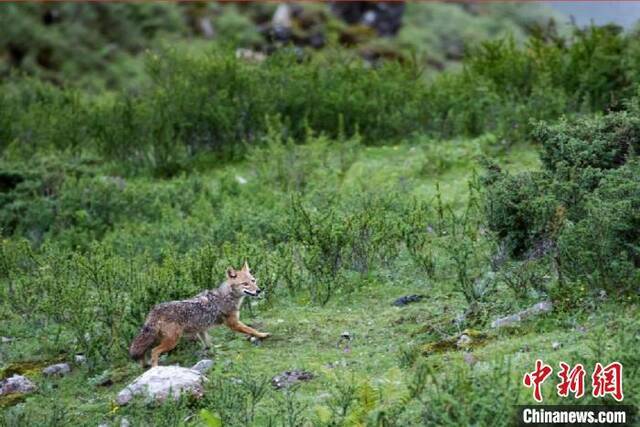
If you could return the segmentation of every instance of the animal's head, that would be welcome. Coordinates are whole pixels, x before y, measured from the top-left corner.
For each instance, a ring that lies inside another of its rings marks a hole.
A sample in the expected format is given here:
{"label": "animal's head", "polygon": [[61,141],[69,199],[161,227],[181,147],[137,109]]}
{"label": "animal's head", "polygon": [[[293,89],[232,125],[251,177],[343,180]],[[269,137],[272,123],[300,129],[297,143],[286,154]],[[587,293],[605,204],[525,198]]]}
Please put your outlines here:
{"label": "animal's head", "polygon": [[257,285],[257,280],[254,278],[246,261],[240,270],[236,270],[231,267],[228,268],[226,273],[227,277],[227,282],[232,288],[234,293],[238,296],[249,295],[247,296],[257,297],[261,290]]}

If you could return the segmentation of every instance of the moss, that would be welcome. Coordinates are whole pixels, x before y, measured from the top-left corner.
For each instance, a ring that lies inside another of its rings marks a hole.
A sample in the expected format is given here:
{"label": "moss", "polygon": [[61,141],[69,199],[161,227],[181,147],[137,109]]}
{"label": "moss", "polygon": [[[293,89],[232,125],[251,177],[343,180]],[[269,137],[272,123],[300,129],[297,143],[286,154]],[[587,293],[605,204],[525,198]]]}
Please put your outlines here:
{"label": "moss", "polygon": [[1,396],[0,397],[0,408],[4,408],[8,407],[13,406],[24,401],[26,397],[26,393],[11,393],[13,394],[9,394]]}
{"label": "moss", "polygon": [[426,344],[422,346],[422,354],[426,356],[431,354],[451,351],[460,350],[457,344],[461,336],[465,335],[472,339],[466,347],[465,345],[465,350],[476,349],[485,345],[491,339],[490,335],[484,332],[471,329],[465,329],[462,333],[437,341]]}
{"label": "moss", "polygon": [[43,368],[52,364],[59,363],[65,360],[64,356],[59,356],[55,358],[43,360],[33,360],[17,362],[12,362],[10,363],[0,370],[0,380],[8,378],[14,375],[32,376],[41,374]]}

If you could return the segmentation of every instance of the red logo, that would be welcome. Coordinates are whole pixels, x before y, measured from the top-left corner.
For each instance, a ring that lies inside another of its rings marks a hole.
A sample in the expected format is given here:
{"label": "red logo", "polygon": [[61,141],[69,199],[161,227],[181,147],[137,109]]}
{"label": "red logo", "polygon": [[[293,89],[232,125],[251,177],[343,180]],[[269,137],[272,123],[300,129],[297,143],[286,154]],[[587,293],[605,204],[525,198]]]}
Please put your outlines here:
{"label": "red logo", "polygon": [[592,375],[592,385],[593,389],[592,394],[595,397],[603,397],[608,394],[618,401],[623,401],[622,378],[622,364],[618,362],[614,362],[604,367],[600,363],[596,363],[594,371]]}
{"label": "red logo", "polygon": [[550,365],[545,365],[539,358],[536,362],[536,367],[534,371],[529,373],[525,373],[523,380],[524,385],[529,388],[534,387],[533,394],[534,399],[538,402],[542,402],[541,386],[548,376],[550,376],[553,370]]}
{"label": "red logo", "polygon": [[[622,364],[618,362],[613,362],[604,367],[601,363],[596,363],[591,377],[592,381],[592,395],[597,398],[611,395],[616,401],[623,401],[622,374]],[[557,394],[562,397],[567,397],[571,394],[577,399],[585,396],[585,380],[586,372],[584,366],[578,363],[573,368],[568,364],[564,362],[559,362],[560,370],[558,374],[560,381],[556,386]],[[538,403],[543,401],[541,387],[544,382],[553,372],[553,368],[545,363],[541,360],[537,358],[534,371],[525,373],[523,380],[524,387],[533,388],[533,397]]]}
{"label": "red logo", "polygon": [[582,364],[577,364],[574,368],[570,370],[570,366],[564,362],[560,362],[561,371],[558,375],[562,381],[557,386],[557,391],[559,396],[566,397],[568,396],[570,392],[574,394],[574,398],[579,398],[583,396],[585,392],[584,379],[586,372]]}

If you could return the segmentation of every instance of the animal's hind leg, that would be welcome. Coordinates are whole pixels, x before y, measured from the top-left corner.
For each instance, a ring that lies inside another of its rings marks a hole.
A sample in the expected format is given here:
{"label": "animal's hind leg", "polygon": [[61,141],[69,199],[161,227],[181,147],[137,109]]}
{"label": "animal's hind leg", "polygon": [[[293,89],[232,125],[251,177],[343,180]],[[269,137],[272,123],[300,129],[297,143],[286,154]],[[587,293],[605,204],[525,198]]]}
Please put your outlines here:
{"label": "animal's hind leg", "polygon": [[159,345],[152,349],[151,354],[152,367],[158,366],[158,360],[161,354],[167,352],[171,350],[176,346],[181,335],[182,331],[178,326],[172,326],[164,329],[161,341]]}

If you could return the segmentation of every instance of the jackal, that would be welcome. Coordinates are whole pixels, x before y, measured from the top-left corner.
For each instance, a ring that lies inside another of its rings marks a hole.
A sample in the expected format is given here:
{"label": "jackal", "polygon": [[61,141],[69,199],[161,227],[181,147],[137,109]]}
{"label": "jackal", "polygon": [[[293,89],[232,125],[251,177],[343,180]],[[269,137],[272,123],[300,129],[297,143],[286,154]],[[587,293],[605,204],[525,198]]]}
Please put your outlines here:
{"label": "jackal", "polygon": [[226,280],[216,289],[204,291],[190,299],[163,303],[157,305],[150,311],[140,332],[133,341],[129,350],[130,356],[136,360],[140,359],[143,367],[145,363],[145,355],[150,346],[159,340],[158,345],[152,349],[151,356],[152,366],[157,366],[159,357],[163,353],[172,350],[177,344],[179,339],[183,334],[196,335],[206,347],[210,345],[210,338],[207,331],[213,326],[223,324],[227,325],[231,329],[258,338],[267,338],[270,334],[257,331],[241,322],[239,318],[240,307],[245,296],[256,297],[261,291],[250,271],[246,261],[239,271],[231,267],[226,270]]}

